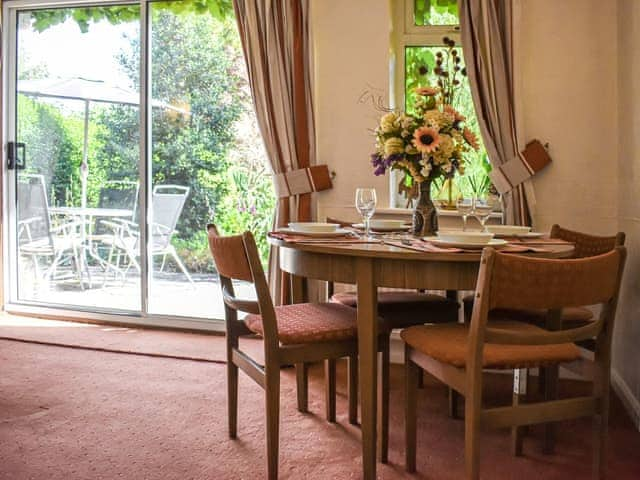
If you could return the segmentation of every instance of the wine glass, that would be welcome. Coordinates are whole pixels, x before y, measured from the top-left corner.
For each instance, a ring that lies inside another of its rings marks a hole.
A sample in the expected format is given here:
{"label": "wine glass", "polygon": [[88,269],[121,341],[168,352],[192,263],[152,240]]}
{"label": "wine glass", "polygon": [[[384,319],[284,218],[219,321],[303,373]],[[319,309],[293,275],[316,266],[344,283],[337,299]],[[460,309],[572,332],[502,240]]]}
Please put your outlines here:
{"label": "wine glass", "polygon": [[461,214],[463,222],[463,231],[466,231],[467,223],[467,219],[469,215],[473,212],[474,206],[472,199],[468,198],[459,198],[456,203],[457,211]]}
{"label": "wine glass", "polygon": [[475,198],[473,208],[473,213],[474,217],[478,220],[482,227],[482,231],[486,231],[485,225],[496,205],[489,197],[484,198]]}
{"label": "wine glass", "polygon": [[370,238],[370,219],[373,215],[375,211],[377,200],[375,188],[358,188],[356,191],[355,204],[356,208],[362,217],[365,228],[365,238]]}

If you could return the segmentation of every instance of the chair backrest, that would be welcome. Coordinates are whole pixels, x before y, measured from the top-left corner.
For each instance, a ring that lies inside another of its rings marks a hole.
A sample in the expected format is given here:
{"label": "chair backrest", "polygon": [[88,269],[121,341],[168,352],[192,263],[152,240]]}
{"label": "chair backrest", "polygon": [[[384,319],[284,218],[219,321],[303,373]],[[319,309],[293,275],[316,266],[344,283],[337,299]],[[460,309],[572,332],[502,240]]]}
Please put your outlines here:
{"label": "chair backrest", "polygon": [[168,246],[174,232],[190,190],[189,187],[174,185],[158,185],[154,187],[152,195],[152,219],[153,223],[151,229],[152,243],[154,249],[161,249]]}
{"label": "chair backrest", "polygon": [[44,176],[37,174],[21,174],[18,176],[17,199],[18,239],[19,244],[46,239],[51,245],[52,243],[48,201]]}
{"label": "chair backrest", "polygon": [[[476,366],[481,360],[483,343],[534,345],[567,343],[597,337],[602,333],[606,336],[599,339],[599,344],[610,348],[611,336],[626,253],[625,247],[620,246],[604,254],[592,257],[576,259],[542,259],[497,252],[489,247],[483,253],[470,329],[469,363]],[[599,304],[603,306],[599,319],[585,326],[557,331],[546,331],[538,333],[514,332],[487,325],[488,312],[493,309],[543,309],[556,318],[560,317],[563,308]]]}
{"label": "chair backrest", "polygon": [[[207,228],[210,249],[220,280],[225,308],[225,319],[227,323],[237,320],[237,311],[259,314],[262,316],[264,335],[265,347],[277,348],[278,342],[278,336],[274,305],[272,299],[253,235],[247,231],[241,235],[225,236],[220,236],[215,225],[211,224]],[[253,283],[256,291],[257,301],[237,298],[233,289],[232,280],[240,280]]]}
{"label": "chair backrest", "polygon": [[575,249],[572,258],[584,258],[599,255],[613,250],[615,247],[624,245],[625,239],[625,233],[619,232],[614,236],[597,236],[567,229],[556,224],[551,228],[550,237],[561,239],[574,243]]}
{"label": "chair backrest", "polygon": [[139,186],[139,182],[135,181],[116,180],[116,181],[106,181],[104,185],[100,190],[98,207],[102,208],[125,209],[132,211],[131,221],[135,221],[138,202]]}

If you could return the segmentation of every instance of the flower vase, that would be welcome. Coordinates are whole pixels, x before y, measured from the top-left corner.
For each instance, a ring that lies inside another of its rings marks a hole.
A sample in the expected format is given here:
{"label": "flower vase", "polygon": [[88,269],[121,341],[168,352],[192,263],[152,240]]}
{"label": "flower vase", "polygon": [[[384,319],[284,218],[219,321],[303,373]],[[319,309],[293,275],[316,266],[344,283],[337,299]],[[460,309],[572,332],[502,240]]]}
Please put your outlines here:
{"label": "flower vase", "polygon": [[412,220],[412,233],[419,237],[435,235],[438,229],[437,211],[431,197],[431,180],[427,180],[419,183],[419,194],[416,205],[414,208]]}

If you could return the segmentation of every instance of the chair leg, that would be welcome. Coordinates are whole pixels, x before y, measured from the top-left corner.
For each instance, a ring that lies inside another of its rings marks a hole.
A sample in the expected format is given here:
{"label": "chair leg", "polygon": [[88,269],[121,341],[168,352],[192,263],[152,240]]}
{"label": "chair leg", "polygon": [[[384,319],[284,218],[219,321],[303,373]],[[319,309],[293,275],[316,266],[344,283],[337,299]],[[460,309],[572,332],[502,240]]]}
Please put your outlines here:
{"label": "chair leg", "polygon": [[297,395],[297,402],[298,410],[302,413],[308,413],[308,363],[299,363],[295,365],[296,371]]}
{"label": "chair leg", "polygon": [[406,471],[412,473],[416,471],[416,454],[417,432],[417,393],[418,379],[423,370],[410,360],[410,347],[406,346],[405,349],[405,455]]}
{"label": "chair leg", "polygon": [[326,417],[328,422],[335,423],[336,421],[336,359],[327,359],[324,361],[325,369],[325,385],[326,407]]}
{"label": "chair leg", "polygon": [[[513,398],[512,403],[514,407],[522,403],[525,398],[527,393],[528,369],[515,369],[513,377]],[[513,426],[511,429],[512,454],[515,456],[522,456],[523,438],[525,431],[525,427],[521,426]]]}
{"label": "chair leg", "polygon": [[268,480],[277,480],[278,475],[279,437],[279,417],[280,377],[280,373],[278,364],[273,366],[267,366],[265,372],[266,429],[267,462]]}
{"label": "chair leg", "polygon": [[459,419],[460,417],[458,413],[459,407],[460,394],[452,388],[448,386],[448,397],[449,413],[449,417],[453,419]]}
{"label": "chair leg", "polygon": [[[558,365],[553,365],[555,366],[546,367],[544,375],[545,380],[544,389],[544,397],[545,401],[549,401],[557,399],[558,387]],[[545,423],[543,450],[543,454],[550,454],[554,453],[555,447],[555,437],[556,423],[552,422]]]}
{"label": "chair leg", "polygon": [[233,439],[237,438],[237,422],[238,400],[238,367],[230,361],[227,361],[227,388],[228,410],[228,425],[229,437]]}
{"label": "chair leg", "polygon": [[347,360],[348,364],[348,420],[350,424],[357,425],[358,421],[358,359],[357,355],[350,355]]}
{"label": "chair leg", "polygon": [[191,276],[187,270],[185,266],[178,256],[177,253],[173,247],[172,247],[170,251],[170,253],[174,261],[175,262],[191,284],[194,284],[193,280]]}
{"label": "chair leg", "polygon": [[467,480],[479,480],[479,469],[480,425],[481,403],[481,384],[476,388],[472,388],[467,393],[465,399],[465,467]]}
{"label": "chair leg", "polygon": [[593,417],[593,454],[592,477],[595,480],[603,479],[606,477],[607,441],[607,435],[609,414],[610,376],[608,365],[600,365],[600,360],[598,358],[598,352],[596,349],[596,370],[593,388],[593,395],[600,400],[600,412]]}
{"label": "chair leg", "polygon": [[379,415],[378,423],[379,427],[379,435],[378,439],[379,457],[381,463],[388,463],[388,448],[389,426],[389,406],[390,384],[390,339],[388,335],[380,339],[381,353],[381,366],[379,370],[379,407],[378,411]]}

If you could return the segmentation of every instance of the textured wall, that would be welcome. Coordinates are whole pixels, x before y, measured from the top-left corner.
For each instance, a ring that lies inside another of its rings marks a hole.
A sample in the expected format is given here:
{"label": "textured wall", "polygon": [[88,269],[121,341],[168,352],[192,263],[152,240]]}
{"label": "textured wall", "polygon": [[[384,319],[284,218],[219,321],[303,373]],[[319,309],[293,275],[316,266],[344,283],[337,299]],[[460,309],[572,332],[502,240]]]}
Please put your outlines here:
{"label": "textured wall", "polygon": [[[640,61],[640,2],[633,0],[619,0],[618,5],[618,99],[619,110],[618,119],[619,135],[618,176],[619,188],[618,192],[617,213],[619,229],[626,232],[629,251],[614,344],[614,369],[624,381],[630,394],[634,395],[636,412],[640,413],[640,220],[640,93],[639,89]],[[640,419],[636,418],[637,422],[640,426]]]}

